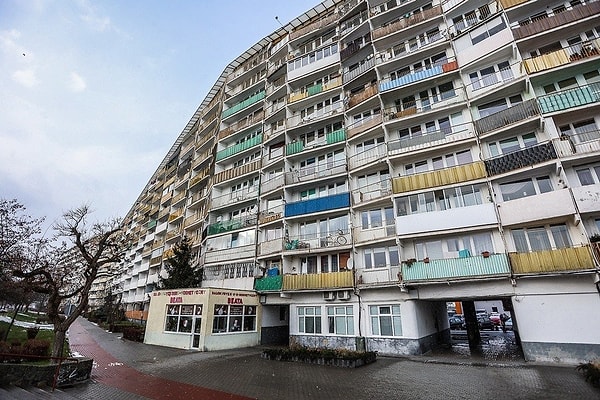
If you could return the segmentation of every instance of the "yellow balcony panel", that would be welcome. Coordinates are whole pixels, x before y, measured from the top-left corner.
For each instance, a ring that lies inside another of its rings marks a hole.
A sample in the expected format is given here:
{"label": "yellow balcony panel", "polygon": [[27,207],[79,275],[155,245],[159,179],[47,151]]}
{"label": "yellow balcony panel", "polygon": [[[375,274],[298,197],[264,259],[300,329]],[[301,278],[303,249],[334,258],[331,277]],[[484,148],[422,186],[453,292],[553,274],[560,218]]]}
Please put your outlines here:
{"label": "yellow balcony panel", "polygon": [[446,169],[427,172],[419,174],[405,176],[392,179],[392,185],[393,193],[396,194],[417,190],[431,188],[439,186],[465,182],[483,178],[486,176],[484,163],[480,161]]}
{"label": "yellow balcony panel", "polygon": [[538,251],[527,253],[510,253],[509,257],[514,274],[552,273],[593,269],[594,265],[589,246],[586,246]]}
{"label": "yellow balcony panel", "polygon": [[344,271],[342,272],[338,272],[314,274],[287,274],[283,276],[283,291],[298,290],[325,289],[349,288],[353,287],[353,276],[352,271]]}

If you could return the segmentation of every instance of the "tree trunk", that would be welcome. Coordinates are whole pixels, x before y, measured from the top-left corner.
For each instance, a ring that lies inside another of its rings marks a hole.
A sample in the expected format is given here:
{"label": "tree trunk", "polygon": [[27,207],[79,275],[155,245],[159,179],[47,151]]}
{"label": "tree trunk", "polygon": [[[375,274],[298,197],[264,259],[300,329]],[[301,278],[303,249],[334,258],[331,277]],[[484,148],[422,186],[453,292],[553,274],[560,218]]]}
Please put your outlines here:
{"label": "tree trunk", "polygon": [[[55,336],[53,344],[52,352],[51,357],[62,357],[63,353],[64,345],[66,337],[66,331],[61,327],[55,327],[55,333],[54,331]],[[53,362],[58,363],[58,360],[53,360]]]}
{"label": "tree trunk", "polygon": [[4,331],[4,336],[2,339],[2,340],[7,342],[9,333],[13,326],[17,315],[20,310],[21,305],[16,305],[16,307],[14,309],[14,311],[11,320],[7,329],[5,333]]}

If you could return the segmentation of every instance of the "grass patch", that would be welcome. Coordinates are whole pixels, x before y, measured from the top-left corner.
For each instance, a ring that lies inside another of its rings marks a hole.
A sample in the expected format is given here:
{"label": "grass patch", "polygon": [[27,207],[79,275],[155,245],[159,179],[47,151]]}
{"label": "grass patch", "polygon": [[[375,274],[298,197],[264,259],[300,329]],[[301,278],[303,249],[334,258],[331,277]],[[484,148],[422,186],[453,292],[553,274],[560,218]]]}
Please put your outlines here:
{"label": "grass patch", "polygon": [[[27,333],[27,328],[13,325],[10,330],[7,341],[9,343],[18,343],[20,344],[24,343],[28,340]],[[44,340],[53,343],[54,339],[54,331],[51,329],[40,329],[36,336],[36,340]],[[70,349],[68,339],[65,339],[65,345],[63,351],[63,357],[70,357]],[[9,322],[0,321],[0,332],[6,332],[9,326]]]}

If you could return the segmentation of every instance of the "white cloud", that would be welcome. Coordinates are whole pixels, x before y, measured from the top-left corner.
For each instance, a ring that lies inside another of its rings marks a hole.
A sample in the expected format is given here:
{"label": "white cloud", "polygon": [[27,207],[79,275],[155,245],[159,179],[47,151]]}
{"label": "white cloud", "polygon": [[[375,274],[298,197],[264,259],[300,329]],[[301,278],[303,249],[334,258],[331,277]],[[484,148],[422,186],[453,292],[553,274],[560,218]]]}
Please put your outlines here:
{"label": "white cloud", "polygon": [[81,9],[81,13],[80,17],[83,22],[85,22],[87,26],[93,30],[101,32],[107,31],[113,28],[110,17],[99,15],[98,12],[93,4],[86,0],[79,1],[79,6]]}
{"label": "white cloud", "polygon": [[18,70],[14,72],[12,76],[14,81],[22,85],[23,86],[31,88],[32,87],[39,83],[39,80],[37,79],[35,71],[32,69],[27,69],[23,70]]}
{"label": "white cloud", "polygon": [[71,72],[70,76],[70,80],[68,86],[71,91],[76,92],[81,92],[85,90],[87,86],[85,81],[80,75],[75,72]]}

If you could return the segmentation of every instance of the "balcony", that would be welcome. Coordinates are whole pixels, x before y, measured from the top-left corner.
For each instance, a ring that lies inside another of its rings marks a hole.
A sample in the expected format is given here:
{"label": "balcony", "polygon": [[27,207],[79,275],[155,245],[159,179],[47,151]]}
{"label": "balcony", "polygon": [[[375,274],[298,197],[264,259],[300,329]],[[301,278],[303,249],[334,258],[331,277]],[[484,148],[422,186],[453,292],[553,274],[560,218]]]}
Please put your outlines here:
{"label": "balcony", "polygon": [[349,70],[343,73],[343,80],[344,84],[348,83],[357,77],[370,70],[375,66],[375,57],[370,57],[357,67],[351,70]]}
{"label": "balcony", "polygon": [[255,280],[254,288],[257,292],[280,291],[283,285],[283,276],[278,275],[276,276],[266,276],[262,278]]}
{"label": "balcony", "polygon": [[540,33],[548,31],[558,27],[565,26],[575,21],[599,14],[600,12],[600,2],[595,1],[584,5],[575,6],[572,10],[566,10],[554,15],[550,17],[545,14],[532,20],[533,22],[511,29],[516,40],[520,39]]}
{"label": "balcony", "polygon": [[282,290],[285,291],[308,290],[317,289],[338,289],[351,288],[354,286],[353,271],[344,271],[342,272],[338,272],[314,274],[301,274],[297,275],[287,274],[283,275],[283,285]]}
{"label": "balcony", "polygon": [[236,205],[244,201],[255,199],[258,197],[258,186],[252,186],[245,190],[239,190],[214,197],[211,201],[211,207],[216,208],[231,205],[231,206]]}
{"label": "balcony", "polygon": [[237,259],[250,258],[255,257],[255,245],[253,244],[251,245],[243,246],[226,249],[211,250],[207,250],[205,254],[205,263],[224,262],[230,262]]}
{"label": "balcony", "polygon": [[332,232],[323,233],[323,236],[317,237],[312,235],[308,236],[304,235],[288,237],[283,244],[283,249],[286,251],[302,252],[303,251],[312,251],[316,249],[324,249],[331,250],[329,249],[350,245],[351,239],[351,235],[342,231]]}
{"label": "balcony", "polygon": [[537,72],[554,68],[563,65],[579,61],[586,58],[594,57],[600,55],[600,40],[594,39],[583,44],[581,43],[576,45],[563,48],[562,49],[523,60],[523,64],[527,73],[532,74]]}
{"label": "balcony", "polygon": [[291,32],[290,35],[290,40],[294,40],[311,32],[319,30],[325,28],[334,23],[339,19],[339,15],[335,13],[311,23]]}
{"label": "balcony", "polygon": [[209,176],[210,168],[206,168],[200,171],[200,172],[190,179],[189,184],[189,188],[193,187],[195,185],[205,178]]}
{"label": "balcony", "polygon": [[371,37],[368,33],[362,42],[354,42],[350,43],[347,47],[340,51],[340,55],[341,61],[343,61],[355,54],[360,50],[371,43]]}
{"label": "balcony", "polygon": [[241,166],[225,170],[214,175],[213,179],[213,183],[217,184],[239,177],[259,170],[262,161],[258,160]]}
{"label": "balcony", "polygon": [[440,6],[435,6],[430,9],[426,10],[422,12],[417,12],[407,17],[401,19],[389,25],[383,26],[372,31],[373,40],[375,40],[393,33],[406,28],[420,23],[427,20],[441,15],[442,11]]}
{"label": "balcony", "polygon": [[275,207],[274,208],[268,211],[262,212],[260,213],[259,218],[259,224],[264,224],[273,222],[281,219],[283,214],[283,205]]}
{"label": "balcony", "polygon": [[462,280],[466,280],[482,278],[505,277],[510,276],[510,267],[508,258],[506,254],[492,254],[488,257],[480,256],[476,256],[448,259],[432,259],[428,262],[422,261],[416,261],[411,263],[403,262],[402,267],[402,277],[404,282],[416,282]]}
{"label": "balcony", "polygon": [[303,54],[298,54],[298,56],[288,62],[287,68],[288,76],[288,81],[307,76],[314,72],[339,63],[340,61],[340,57],[338,49],[338,43],[334,41],[331,45],[323,47],[309,53]]}
{"label": "balcony", "polygon": [[395,178],[392,181],[393,194],[398,194],[411,191],[418,190],[459,183],[486,178],[485,165],[482,161],[466,164],[449,168]]}
{"label": "balcony", "polygon": [[474,125],[477,132],[480,135],[497,129],[506,127],[534,117],[539,117],[540,111],[537,100],[531,99],[516,105],[474,121]]}
{"label": "balcony", "polygon": [[586,270],[591,270],[595,268],[589,244],[584,246],[558,249],[535,251],[527,253],[509,253],[510,262],[514,274],[538,274],[568,272]]}
{"label": "balcony", "polygon": [[282,253],[283,245],[283,238],[273,240],[265,241],[261,241],[258,245],[258,255],[261,256],[278,253],[276,254]]}
{"label": "balcony", "polygon": [[348,108],[351,108],[357,105],[378,94],[378,89],[377,85],[369,85],[362,90],[351,95],[350,96],[348,102]]}
{"label": "balcony", "polygon": [[[392,223],[388,225],[366,229],[363,229],[359,227],[354,229],[354,240],[358,243],[370,242],[383,239],[395,239],[396,235],[396,230],[394,221],[391,221]],[[383,225],[388,221],[382,221]]]}
{"label": "balcony", "polygon": [[222,120],[240,111],[241,110],[246,108],[264,99],[265,95],[265,91],[263,90],[258,93],[239,103],[227,109],[222,112]]}
{"label": "balcony", "polygon": [[350,205],[349,193],[342,193],[334,195],[319,198],[289,203],[285,205],[284,214],[285,217],[301,216],[302,215],[349,207]]}
{"label": "balcony", "polygon": [[526,148],[490,159],[484,160],[486,170],[489,176],[497,175],[522,168],[528,167],[548,161],[558,158],[552,142],[546,142],[530,147]]}
{"label": "balcony", "polygon": [[231,156],[239,153],[259,145],[262,141],[262,133],[249,139],[237,144],[230,146],[223,150],[216,152],[216,161],[219,161]]}
{"label": "balcony", "polygon": [[518,5],[530,1],[528,0],[499,0],[499,2],[502,6],[503,9],[506,10],[510,8],[514,7]]}
{"label": "balcony", "polygon": [[381,124],[383,120],[381,112],[376,113],[378,114],[371,115],[364,118],[354,123],[348,127],[348,138],[355,136],[372,128]]}
{"label": "balcony", "polygon": [[264,181],[261,182],[261,193],[267,193],[274,190],[278,189],[282,187],[286,184],[285,173],[284,175],[283,173],[279,175],[271,178],[271,179]]}
{"label": "balcony", "polygon": [[442,145],[472,138],[475,137],[469,129],[469,124],[464,124],[464,125],[435,131],[431,131],[419,136],[403,138],[388,142],[388,154],[391,156],[402,154],[411,151],[427,149]]}
{"label": "balcony", "polygon": [[549,220],[564,217],[569,215],[574,216],[577,212],[569,189],[559,189],[553,191],[502,202],[498,204],[499,217],[503,226],[522,224],[529,222]]}
{"label": "balcony", "polygon": [[256,226],[257,221],[257,217],[255,214],[239,218],[232,219],[230,220],[217,222],[209,225],[208,228],[208,235],[213,235]]}
{"label": "balcony", "polygon": [[264,111],[259,111],[259,112],[247,117],[233,124],[219,132],[218,139],[219,141],[227,137],[236,132],[244,129],[245,128],[258,123],[261,122],[264,117]]}
{"label": "balcony", "polygon": [[308,182],[331,176],[345,173],[347,169],[346,160],[341,160],[334,162],[329,162],[321,165],[319,164],[302,168],[288,173],[289,179],[286,179],[287,183]]}
{"label": "balcony", "polygon": [[378,162],[385,159],[387,155],[387,146],[385,143],[381,143],[376,146],[367,150],[353,155],[349,157],[348,163],[350,170],[352,170],[369,164],[374,162]]}
{"label": "balcony", "polygon": [[308,124],[316,122],[327,118],[338,113],[342,113],[344,108],[342,100],[339,100],[334,103],[317,110],[310,114],[303,117],[300,115],[295,115],[287,119],[287,126],[291,128],[303,126],[304,124]]}
{"label": "balcony", "polygon": [[[594,185],[589,185],[571,188],[576,205],[578,210],[581,214],[588,213],[596,213],[600,211],[600,202],[597,200],[600,199],[600,184],[592,184]],[[600,243],[596,242],[595,245],[600,245]]]}
{"label": "balcony", "polygon": [[600,83],[593,83],[593,84],[565,90],[558,92],[545,95],[538,97],[538,101],[540,109],[543,114],[566,110],[571,108],[583,106],[589,104],[600,102]]}
{"label": "balcony", "polygon": [[467,229],[479,226],[497,225],[498,221],[494,204],[490,202],[486,203],[473,205],[442,210],[416,213],[406,215],[406,211],[402,210],[398,211],[403,215],[396,217],[396,230],[398,235],[413,235],[419,233],[425,233],[448,230]]}
{"label": "balcony", "polygon": [[451,61],[437,66],[414,73],[408,74],[393,80],[385,80],[379,83],[379,92],[383,93],[383,92],[391,90],[417,82],[424,80],[449,72],[459,69],[456,61]]}
{"label": "balcony", "polygon": [[289,95],[288,104],[304,99],[317,94],[329,91],[342,85],[342,77],[337,77],[324,84],[319,84],[311,86],[306,88],[302,88],[302,90],[294,92]]}

